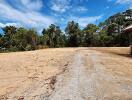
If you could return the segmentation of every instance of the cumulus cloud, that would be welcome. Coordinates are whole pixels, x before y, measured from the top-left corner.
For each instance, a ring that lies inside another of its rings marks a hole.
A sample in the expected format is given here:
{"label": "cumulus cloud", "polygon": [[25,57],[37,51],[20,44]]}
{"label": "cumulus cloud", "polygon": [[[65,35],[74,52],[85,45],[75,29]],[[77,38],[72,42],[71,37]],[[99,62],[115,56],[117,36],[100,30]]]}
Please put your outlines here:
{"label": "cumulus cloud", "polygon": [[89,10],[85,7],[81,6],[79,7],[77,7],[76,11],[81,12],[87,12]]}
{"label": "cumulus cloud", "polygon": [[123,4],[127,4],[132,3],[132,0],[117,0],[116,3]]}
{"label": "cumulus cloud", "polygon": [[43,4],[42,0],[20,0],[21,2],[27,9],[32,10],[40,10],[43,6]]}
{"label": "cumulus cloud", "polygon": [[[89,10],[82,5],[80,6],[74,4],[76,4],[81,3],[89,0],[50,0],[48,3],[50,4],[47,6],[51,8],[47,10],[54,11],[52,16],[43,14],[45,13],[40,11],[42,10],[42,9],[45,5],[43,4],[43,0],[11,0],[12,4],[9,4],[8,0],[0,0],[0,21],[4,19],[4,23],[0,23],[0,27],[2,27],[6,25],[22,26],[31,28],[35,28],[40,32],[45,26],[45,28],[49,26],[51,24],[57,24],[61,26],[61,27],[65,27],[64,26],[68,21],[73,20],[79,23],[81,27],[85,27],[88,23],[94,23],[101,18],[103,17],[101,16],[85,17],[81,17],[79,19],[75,13],[77,12],[78,13],[82,12],[86,12]],[[65,14],[62,13],[66,12],[65,13]],[[72,9],[75,8],[77,9]],[[13,23],[8,23],[11,22]],[[17,5],[19,6],[16,6]]]}
{"label": "cumulus cloud", "polygon": [[14,26],[18,27],[18,24],[16,23],[4,23],[6,24],[0,23],[0,28],[2,28],[6,26]]}
{"label": "cumulus cloud", "polygon": [[96,16],[92,17],[80,18],[79,21],[78,21],[81,26],[84,27],[89,23],[94,23],[98,20],[102,18],[102,16]]}
{"label": "cumulus cloud", "polygon": [[119,4],[124,4],[128,5],[131,10],[132,6],[132,0],[117,0],[116,3]]}
{"label": "cumulus cloud", "polygon": [[51,0],[50,5],[51,5],[50,8],[54,11],[62,13],[66,12],[67,10],[71,8],[70,3],[71,0]]}
{"label": "cumulus cloud", "polygon": [[51,0],[50,3],[50,9],[58,13],[63,13],[67,11],[70,12],[76,12],[74,11],[79,12],[86,12],[88,9],[82,6],[78,6],[82,4],[81,3],[85,1],[86,2],[89,0]]}
{"label": "cumulus cloud", "polygon": [[87,24],[92,23],[96,23],[96,21],[102,18],[102,15],[98,15],[100,16],[96,16],[86,17],[80,17],[82,18],[76,17],[72,17],[68,20],[73,20],[77,22],[78,22],[81,27],[85,27]]}
{"label": "cumulus cloud", "polygon": [[[7,20],[8,21],[13,21],[19,23],[24,26],[30,27],[34,27],[38,29],[39,28],[46,27],[51,24],[54,23],[55,23],[55,19],[50,17],[50,16],[43,15],[39,12],[32,9],[32,11],[30,10],[22,11],[14,8],[9,4],[5,1],[1,0],[0,3],[0,10],[1,8],[0,13],[1,18],[3,18]],[[32,0],[27,0],[27,2],[25,2],[25,5],[32,2],[30,1]],[[35,4],[33,3],[35,3],[34,1],[31,5]],[[24,2],[24,0],[23,0],[23,4]],[[37,0],[36,2],[38,2]]]}

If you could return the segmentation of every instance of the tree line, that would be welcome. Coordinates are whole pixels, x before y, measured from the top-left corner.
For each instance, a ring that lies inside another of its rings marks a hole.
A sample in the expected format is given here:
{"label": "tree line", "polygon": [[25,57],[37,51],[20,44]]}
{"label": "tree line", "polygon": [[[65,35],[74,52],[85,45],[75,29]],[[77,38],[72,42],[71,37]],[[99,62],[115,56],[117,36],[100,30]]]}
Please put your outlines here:
{"label": "tree line", "polygon": [[128,9],[130,10],[124,11],[126,12],[116,14],[110,17],[106,20],[98,25],[92,24],[88,24],[85,28],[81,29],[78,23],[77,23],[73,21],[68,22],[64,33],[60,28],[60,27],[53,24],[51,24],[48,28],[44,28],[41,35],[39,35],[35,29],[27,29],[22,27],[18,28],[14,26],[7,26],[3,28],[2,27],[3,32],[4,33],[0,34],[0,50],[1,52],[16,51],[26,51],[39,49],[44,48],[50,48],[69,47],[100,47],[107,46],[105,47],[118,46],[129,46],[132,42],[132,33],[126,32],[123,31],[123,28],[128,26],[131,25],[132,25],[132,10]]}

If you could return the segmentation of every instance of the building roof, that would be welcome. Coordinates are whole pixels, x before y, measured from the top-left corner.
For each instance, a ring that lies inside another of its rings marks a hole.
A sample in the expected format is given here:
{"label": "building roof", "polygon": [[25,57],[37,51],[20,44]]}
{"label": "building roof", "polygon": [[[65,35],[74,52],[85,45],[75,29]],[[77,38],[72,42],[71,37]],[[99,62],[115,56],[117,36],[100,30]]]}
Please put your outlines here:
{"label": "building roof", "polygon": [[124,31],[129,32],[127,31],[132,32],[132,25],[131,25],[127,27],[122,31]]}

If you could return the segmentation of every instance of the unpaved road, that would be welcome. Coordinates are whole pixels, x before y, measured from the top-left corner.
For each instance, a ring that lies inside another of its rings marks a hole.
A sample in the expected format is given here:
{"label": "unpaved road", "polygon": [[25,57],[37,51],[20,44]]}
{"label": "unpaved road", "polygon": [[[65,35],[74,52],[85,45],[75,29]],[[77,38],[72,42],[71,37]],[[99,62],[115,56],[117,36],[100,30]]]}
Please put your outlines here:
{"label": "unpaved road", "polygon": [[[109,72],[107,72],[104,65],[100,63],[100,56],[108,56],[107,54],[103,54],[99,52],[91,50],[82,50],[84,49],[77,51],[74,57],[74,60],[72,64],[69,68],[69,71],[65,74],[61,76],[58,77],[58,83],[56,84],[56,88],[52,95],[51,95],[49,100],[114,100],[123,100],[132,99],[132,81],[131,79],[132,77],[129,79],[122,77],[114,75],[113,75]],[[87,59],[91,61],[89,61],[85,60]],[[127,83],[127,81],[129,82],[131,83]],[[115,65],[114,65],[115,67],[117,66]],[[119,83],[121,82],[122,84]],[[122,64],[121,66],[123,66]],[[132,69],[131,67],[130,69]],[[90,64],[87,64],[88,63]]]}
{"label": "unpaved road", "polygon": [[[9,79],[2,78],[1,77],[0,87],[3,91],[3,92],[0,92],[1,94],[1,98],[0,100],[132,100],[132,58],[127,55],[128,51],[128,48],[69,48],[65,49],[54,49],[38,51],[32,52],[33,53],[27,52],[23,54],[27,54],[32,55],[39,57],[37,59],[38,61],[32,64],[34,69],[36,71],[35,76],[29,75],[34,72],[27,73],[27,77],[25,78],[18,78],[18,76],[16,80],[22,85],[18,85],[14,80],[14,85],[11,81],[10,85],[12,86],[3,85],[2,83],[4,82],[9,84]],[[7,57],[8,54],[2,54],[4,60],[5,58],[8,62]],[[41,69],[36,68],[36,64],[37,62],[37,66],[41,64]],[[43,54],[45,51],[47,54],[43,56],[39,54]],[[43,73],[46,73],[46,75],[39,72],[41,70],[43,70]],[[10,56],[13,56],[17,53],[12,53],[14,54],[10,54]],[[6,72],[5,74],[4,72],[2,77],[5,77]],[[6,90],[5,94],[3,94],[4,92],[4,88]],[[4,68],[0,65],[1,70]],[[59,62],[55,63],[56,59]],[[26,66],[30,63],[25,63]],[[9,89],[10,92],[7,92],[7,89]],[[46,62],[42,63],[42,60]],[[45,64],[47,61],[47,67]],[[10,77],[7,74],[6,77]],[[22,71],[26,73],[23,69]],[[28,75],[33,76],[29,78],[30,77]],[[12,81],[15,79],[10,79]],[[22,56],[20,53],[20,57]],[[12,65],[10,62],[10,66]],[[49,71],[49,73],[45,72]],[[26,79],[26,81],[22,80]],[[1,86],[5,86],[5,88],[3,87]],[[11,89],[8,87],[12,87]],[[15,73],[18,74],[19,76],[19,73]]]}

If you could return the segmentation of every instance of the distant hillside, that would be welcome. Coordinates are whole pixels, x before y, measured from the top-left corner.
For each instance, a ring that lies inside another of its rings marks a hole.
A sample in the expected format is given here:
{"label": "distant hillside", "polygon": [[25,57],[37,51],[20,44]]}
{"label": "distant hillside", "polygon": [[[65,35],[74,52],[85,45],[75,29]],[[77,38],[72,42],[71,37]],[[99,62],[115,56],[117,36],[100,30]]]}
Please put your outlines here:
{"label": "distant hillside", "polygon": [[[103,28],[105,30],[107,30],[107,32],[113,34],[118,33],[116,34],[122,33],[122,30],[126,27],[130,25],[132,25],[132,9],[129,9],[123,12],[120,12],[111,16],[103,22],[102,22],[98,25]],[[111,30],[113,31],[108,31]]]}
{"label": "distant hillside", "polygon": [[106,24],[110,25],[109,24],[115,23],[121,26],[125,27],[131,24],[132,24],[132,9],[129,9],[123,12],[119,13],[118,13],[112,16],[110,16],[106,21],[105,20]]}

